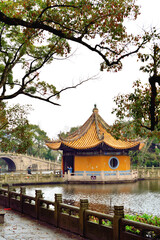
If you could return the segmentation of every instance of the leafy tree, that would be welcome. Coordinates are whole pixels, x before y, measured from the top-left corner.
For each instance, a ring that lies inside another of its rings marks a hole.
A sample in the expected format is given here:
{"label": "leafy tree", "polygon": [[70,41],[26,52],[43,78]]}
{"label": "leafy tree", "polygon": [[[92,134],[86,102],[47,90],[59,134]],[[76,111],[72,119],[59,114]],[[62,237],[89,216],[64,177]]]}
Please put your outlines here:
{"label": "leafy tree", "polygon": [[[138,53],[138,57],[140,58],[142,62],[146,62],[148,64],[146,65],[141,67],[140,70],[143,70],[141,71],[149,73],[149,81],[151,89],[151,94],[150,92],[151,97],[150,102],[150,118],[151,122],[150,126],[150,130],[153,131],[155,130],[156,125],[158,125],[159,119],[159,115],[156,114],[157,102],[158,101],[160,102],[157,96],[157,92],[158,90],[156,84],[159,84],[160,87],[160,76],[159,72],[160,66],[160,49],[158,45],[154,43],[153,48],[154,49],[150,51],[154,53],[152,54],[144,54]],[[159,35],[155,34],[156,37],[159,41]]]}
{"label": "leafy tree", "polygon": [[1,111],[0,113],[2,118],[1,118],[0,122],[1,126],[0,133],[0,150],[3,151],[14,151],[18,153],[25,153],[27,149],[31,144],[32,146],[32,133],[30,130],[30,126],[27,117],[29,109],[30,111],[30,106],[21,106],[18,104],[12,107],[7,107],[2,101],[1,103]]}
{"label": "leafy tree", "polygon": [[[88,0],[76,0],[72,1],[62,0],[16,0],[0,1],[0,87],[1,91],[0,100],[4,100],[13,98],[21,94],[49,102],[53,104],[58,105],[53,99],[56,97],[58,98],[60,93],[66,89],[58,91],[54,85],[39,80],[39,73],[41,68],[46,64],[52,62],[55,55],[62,57],[68,56],[71,49],[70,42],[75,42],[84,46],[90,50],[98,54],[104,61],[101,65],[101,70],[105,69],[110,70],[114,68],[115,72],[122,68],[122,59],[137,52],[144,44],[150,40],[150,36],[147,34],[139,40],[139,36],[128,35],[124,24],[126,19],[130,19],[135,20],[139,12],[139,7],[135,4],[136,0],[123,0],[119,1],[115,0],[98,1]],[[13,72],[17,64],[24,72],[22,79],[15,79]]]}
{"label": "leafy tree", "polygon": [[[151,89],[149,85],[150,84],[142,85],[142,83],[138,80],[133,83],[133,93],[119,95],[114,98],[114,102],[116,103],[117,107],[113,109],[112,113],[116,113],[116,115],[118,119],[114,125],[112,129],[114,133],[118,132],[118,138],[122,133],[124,137],[129,138],[135,138],[145,136],[149,136],[154,135],[160,138],[159,133],[160,126],[158,122],[155,129],[151,134],[151,129],[150,125],[151,121],[150,107],[151,95]],[[158,86],[157,88],[157,96],[155,100],[155,111],[154,113],[157,120],[160,115],[160,110],[159,106],[160,98],[160,89]]]}
{"label": "leafy tree", "polygon": [[47,146],[46,148],[45,142],[46,140],[50,140],[49,139],[46,132],[40,129],[40,127],[36,125],[30,125],[31,130],[29,131],[32,132],[32,138],[33,144],[27,150],[27,154],[42,158],[53,160],[56,160],[58,153],[56,152],[51,151]]}
{"label": "leafy tree", "polygon": [[31,106],[29,105],[22,106],[19,104],[12,106],[7,107],[7,103],[0,102],[0,150],[4,152],[9,151],[13,151],[19,153],[27,153],[30,155],[36,156],[42,158],[53,160],[55,160],[57,157],[59,153],[57,152],[53,152],[45,146],[45,141],[49,139],[45,131],[41,130],[39,126],[30,124],[28,120],[28,116],[30,109],[31,111]]}
{"label": "leafy tree", "polygon": [[130,152],[131,160],[133,166],[138,166],[136,165],[150,167],[154,166],[155,167],[159,167],[160,165],[160,154],[159,156],[160,151],[160,147],[158,138],[152,137],[153,138],[148,138],[146,142],[145,140],[145,145],[141,150],[141,151]]}
{"label": "leafy tree", "polygon": [[5,129],[5,127],[8,123],[8,121],[6,117],[6,113],[5,108],[6,104],[4,102],[0,102],[0,129],[1,131],[4,127]]}

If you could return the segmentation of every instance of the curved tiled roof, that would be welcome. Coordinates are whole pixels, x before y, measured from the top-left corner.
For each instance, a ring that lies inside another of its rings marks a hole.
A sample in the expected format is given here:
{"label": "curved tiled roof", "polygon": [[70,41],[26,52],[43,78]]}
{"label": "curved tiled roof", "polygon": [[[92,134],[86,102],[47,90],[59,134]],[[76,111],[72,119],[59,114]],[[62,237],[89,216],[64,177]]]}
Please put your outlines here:
{"label": "curved tiled roof", "polygon": [[73,133],[63,139],[60,135],[60,139],[56,141],[48,142],[45,144],[50,148],[56,150],[60,149],[64,149],[65,146],[71,148],[71,149],[82,150],[90,149],[95,147],[101,144],[102,143],[112,148],[117,149],[123,150],[124,149],[131,149],[135,147],[142,148],[142,145],[140,145],[140,142],[132,142],[128,141],[116,140],[108,131],[110,127],[109,126],[101,117],[98,113],[98,109],[95,107],[92,114],[88,120],[79,128]]}

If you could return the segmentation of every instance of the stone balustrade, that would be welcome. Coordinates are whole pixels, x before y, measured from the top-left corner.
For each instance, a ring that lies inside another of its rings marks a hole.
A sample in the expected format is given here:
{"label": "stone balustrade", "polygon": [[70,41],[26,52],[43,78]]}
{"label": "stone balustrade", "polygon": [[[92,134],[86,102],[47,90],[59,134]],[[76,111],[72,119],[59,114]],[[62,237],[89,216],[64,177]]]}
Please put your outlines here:
{"label": "stone balustrade", "polygon": [[7,184],[20,184],[18,185],[25,184],[30,184],[46,183],[59,182],[63,182],[64,180],[65,179],[61,178],[61,170],[57,170],[49,173],[44,173],[40,172],[36,173],[37,172],[31,174],[23,173],[17,172],[19,173],[12,173],[0,174],[0,184],[4,185]]}
{"label": "stone balustrade", "polygon": [[2,174],[0,174],[0,184],[28,184],[49,183],[57,183],[55,182],[62,183],[101,183],[132,182],[139,180],[145,180],[160,179],[160,168],[155,168],[151,167],[153,168],[140,168],[129,171],[83,171],[75,172],[71,174],[70,172],[66,173],[63,176],[61,173],[61,169],[57,170],[54,170],[49,173],[42,173],[42,171],[38,172],[33,172],[33,174],[28,174],[25,172],[20,172],[22,171],[17,172]]}
{"label": "stone balustrade", "polygon": [[156,179],[160,179],[160,167],[149,167],[151,168],[143,167],[139,167],[141,168],[137,168],[138,178],[138,179],[143,180]]}
{"label": "stone balustrade", "polygon": [[66,172],[64,176],[65,181],[70,182],[88,182],[92,183],[97,182],[107,183],[112,182],[130,182],[138,180],[138,175],[137,170],[131,170],[127,171],[80,171],[74,172],[72,175],[68,170],[68,175]]}

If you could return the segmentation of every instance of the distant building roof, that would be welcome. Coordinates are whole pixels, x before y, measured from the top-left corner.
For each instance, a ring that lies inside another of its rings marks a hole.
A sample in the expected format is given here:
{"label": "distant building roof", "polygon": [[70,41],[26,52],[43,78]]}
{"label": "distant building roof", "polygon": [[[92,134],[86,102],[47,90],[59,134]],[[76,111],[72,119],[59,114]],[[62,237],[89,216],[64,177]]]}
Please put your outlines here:
{"label": "distant building roof", "polygon": [[50,142],[46,142],[46,145],[50,148],[54,150],[62,150],[67,147],[71,149],[79,150],[83,150],[92,149],[102,144],[117,150],[127,150],[135,148],[140,150],[144,145],[139,142],[124,141],[115,139],[109,132],[110,127],[101,117],[98,113],[98,110],[95,105],[94,109],[92,114],[86,122],[74,132],[69,135],[65,138],[62,138],[60,135],[58,140]]}

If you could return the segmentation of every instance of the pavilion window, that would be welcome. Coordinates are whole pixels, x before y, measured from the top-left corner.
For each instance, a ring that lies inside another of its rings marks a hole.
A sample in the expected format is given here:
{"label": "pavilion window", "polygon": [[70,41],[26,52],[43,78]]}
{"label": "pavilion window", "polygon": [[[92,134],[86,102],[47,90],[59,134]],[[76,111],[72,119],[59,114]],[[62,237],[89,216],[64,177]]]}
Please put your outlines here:
{"label": "pavilion window", "polygon": [[119,164],[119,162],[118,158],[114,157],[111,157],[109,160],[109,165],[111,169],[114,169],[118,168]]}

